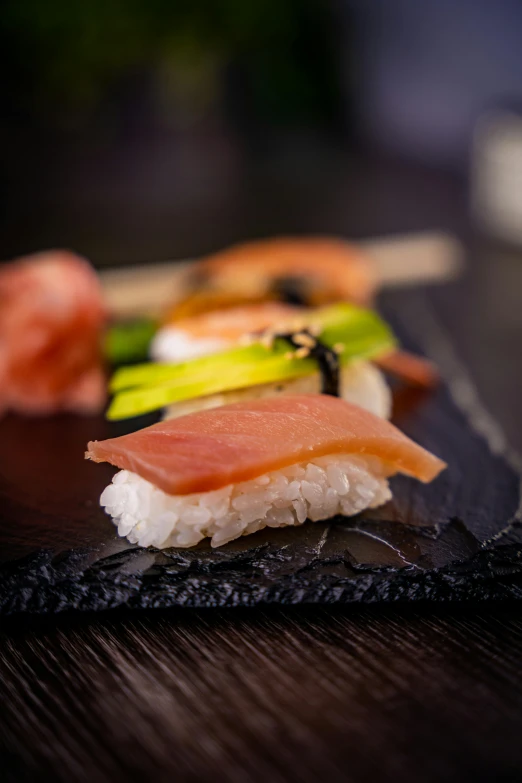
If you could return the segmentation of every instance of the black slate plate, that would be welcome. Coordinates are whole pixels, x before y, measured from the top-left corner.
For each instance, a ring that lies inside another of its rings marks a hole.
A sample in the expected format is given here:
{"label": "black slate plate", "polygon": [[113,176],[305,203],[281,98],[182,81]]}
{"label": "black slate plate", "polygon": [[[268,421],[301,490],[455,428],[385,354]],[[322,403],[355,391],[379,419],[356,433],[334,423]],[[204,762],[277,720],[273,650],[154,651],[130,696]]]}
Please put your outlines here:
{"label": "black slate plate", "polygon": [[65,610],[102,610],[116,607],[231,606],[265,603],[312,603],[474,599],[483,600],[522,596],[522,539],[518,527],[520,504],[520,473],[518,457],[509,450],[496,424],[483,409],[473,387],[421,291],[387,295],[385,312],[406,346],[425,352],[437,361],[447,382],[431,396],[403,388],[396,391],[394,420],[405,432],[448,462],[450,468],[428,487],[403,477],[393,479],[394,500],[382,508],[349,520],[339,518],[294,529],[264,531],[214,550],[204,543],[193,549],[156,551],[136,548],[117,538],[110,522],[98,506],[98,496],[114,471],[108,466],[83,462],[83,450],[88,439],[108,437],[122,430],[99,419],[59,418],[37,422],[9,416],[0,423],[0,611],[6,614],[21,612],[44,613]]}

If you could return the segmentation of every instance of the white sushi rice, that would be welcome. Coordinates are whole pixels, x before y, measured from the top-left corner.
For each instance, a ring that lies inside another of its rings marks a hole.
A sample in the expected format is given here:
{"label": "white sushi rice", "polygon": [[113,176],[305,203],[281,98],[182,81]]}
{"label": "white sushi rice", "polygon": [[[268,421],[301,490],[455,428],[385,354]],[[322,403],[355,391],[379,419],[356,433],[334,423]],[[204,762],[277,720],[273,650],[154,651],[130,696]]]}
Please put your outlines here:
{"label": "white sushi rice", "polygon": [[347,455],[327,456],[267,473],[257,478],[204,493],[185,495],[169,495],[138,475],[125,470],[118,472],[101,496],[100,502],[117,526],[119,535],[144,547],[190,547],[207,537],[211,538],[211,546],[217,547],[241,536],[256,532],[267,526],[272,528],[303,524],[306,519],[317,522],[338,515],[351,516],[366,509],[380,506],[391,498],[386,471],[378,458]]}
{"label": "white sushi rice", "polygon": [[150,346],[150,355],[153,360],[160,362],[181,362],[210,355],[228,347],[231,343],[219,338],[197,338],[190,335],[187,331],[174,327],[164,327],[157,332]]}

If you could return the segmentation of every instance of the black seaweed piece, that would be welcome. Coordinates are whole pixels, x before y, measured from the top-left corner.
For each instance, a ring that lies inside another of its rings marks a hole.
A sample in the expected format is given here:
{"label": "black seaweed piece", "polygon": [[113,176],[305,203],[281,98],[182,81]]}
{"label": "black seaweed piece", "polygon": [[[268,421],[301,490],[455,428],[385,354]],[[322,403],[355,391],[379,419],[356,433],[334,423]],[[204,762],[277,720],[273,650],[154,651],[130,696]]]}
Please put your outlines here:
{"label": "black seaweed piece", "polygon": [[297,349],[303,348],[303,344],[296,340],[297,335],[304,335],[314,341],[309,350],[309,356],[317,361],[318,366],[321,377],[321,393],[327,395],[341,397],[340,382],[340,367],[339,358],[336,352],[330,348],[318,338],[313,336],[306,330],[300,330],[299,332],[286,334],[277,334],[276,337],[284,339]]}
{"label": "black seaweed piece", "polygon": [[305,280],[299,276],[284,276],[275,280],[272,287],[273,294],[286,303],[301,306],[309,306]]}

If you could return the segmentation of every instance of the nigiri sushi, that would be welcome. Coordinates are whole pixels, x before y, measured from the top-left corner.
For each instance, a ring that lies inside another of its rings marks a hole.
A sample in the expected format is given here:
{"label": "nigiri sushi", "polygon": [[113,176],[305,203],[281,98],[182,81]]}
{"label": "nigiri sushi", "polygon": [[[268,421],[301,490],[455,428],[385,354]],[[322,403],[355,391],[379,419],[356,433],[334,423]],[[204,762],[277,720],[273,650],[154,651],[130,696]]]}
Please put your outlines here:
{"label": "nigiri sushi", "polygon": [[302,524],[305,520],[318,521],[340,514],[348,516],[382,505],[391,497],[387,479],[397,471],[428,483],[438,475],[446,464],[405,436],[394,426],[359,407],[332,396],[311,394],[268,398],[228,405],[166,421],[118,438],[89,443],[85,457],[97,462],[108,462],[120,469],[99,500],[118,528],[119,534],[142,546],[169,547],[189,547],[208,537],[214,547],[263,528]]}
{"label": "nigiri sushi", "polygon": [[[244,326],[244,331],[250,331],[255,320],[270,317],[270,308],[263,310],[267,301],[279,300],[281,304],[313,307],[342,301],[371,306],[378,288],[378,277],[372,260],[359,248],[342,239],[329,237],[287,237],[247,242],[228,248],[195,262],[184,277],[183,288],[186,292],[169,310],[152,345],[152,358],[158,361],[176,362],[211,353],[222,348],[224,343],[232,343],[234,329]],[[411,384],[431,389],[440,378],[434,365],[421,357],[396,350],[376,362],[386,372]]]}
{"label": "nigiri sushi", "polygon": [[[178,363],[213,354],[242,343],[247,336],[267,330],[287,332],[313,319],[320,311],[272,301],[266,301],[202,313],[164,325],[156,333],[151,344],[150,353],[153,360],[168,363]],[[391,414],[391,394],[381,369],[411,384],[428,388],[436,384],[438,376],[435,366],[423,358],[396,349],[374,358],[374,367],[367,361],[357,361],[342,370],[340,396],[386,418]],[[170,406],[165,409],[165,417],[174,417],[203,408],[215,407],[222,404],[274,394],[308,393],[320,391],[320,379],[317,374],[307,378],[293,379],[285,383],[255,385],[244,389],[229,391],[225,394],[211,395],[201,398],[198,405],[195,400]]]}
{"label": "nigiri sushi", "polygon": [[[242,343],[245,337],[269,329],[273,332],[290,332],[314,317],[317,311],[270,301],[201,314],[183,320],[159,330],[154,339],[151,352],[154,359],[165,362],[181,362],[208,355]],[[271,383],[257,384],[243,388],[176,403],[165,408],[165,418],[172,418],[192,412],[238,401],[282,394],[311,393],[321,392],[321,377],[318,371],[307,376]],[[359,404],[378,415],[389,418],[391,411],[391,393],[382,373],[368,362],[358,360],[341,369],[339,394],[344,399]]]}
{"label": "nigiri sushi", "polygon": [[[227,331],[227,340],[234,338],[236,344],[206,356],[175,363],[153,363],[118,369],[111,381],[111,390],[115,395],[108,412],[108,418],[119,419],[161,409],[172,417],[237,401],[269,396],[320,392],[332,394],[361,405],[380,416],[389,417],[391,408],[391,395],[382,373],[366,360],[386,354],[396,346],[390,328],[373,312],[346,302],[317,309],[294,309],[274,303],[264,303],[263,318],[267,308],[287,308],[276,313],[282,317],[267,330],[248,335],[242,334],[245,318],[250,319],[249,314],[226,311],[192,319],[197,323],[201,318],[207,323],[210,316]],[[237,345],[238,338],[248,337],[247,344]]]}
{"label": "nigiri sushi", "polygon": [[186,283],[189,294],[172,308],[168,320],[175,320],[233,304],[241,304],[270,299],[276,299],[308,306],[317,306],[344,300],[366,305],[372,302],[377,286],[377,277],[371,260],[357,247],[341,239],[326,237],[286,237],[246,242],[218,252],[195,263],[189,273]]}

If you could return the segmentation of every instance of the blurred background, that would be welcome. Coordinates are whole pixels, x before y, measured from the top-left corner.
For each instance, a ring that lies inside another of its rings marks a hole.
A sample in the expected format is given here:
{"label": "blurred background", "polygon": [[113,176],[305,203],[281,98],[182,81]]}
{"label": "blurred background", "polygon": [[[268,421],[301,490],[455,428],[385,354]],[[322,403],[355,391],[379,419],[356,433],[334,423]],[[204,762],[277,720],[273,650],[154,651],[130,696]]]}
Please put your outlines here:
{"label": "blurred background", "polygon": [[[478,228],[471,217],[474,189],[490,192],[490,148],[485,141],[477,153],[473,140],[480,119],[508,109],[516,119],[522,100],[522,2],[516,0],[224,0],[4,0],[0,24],[1,91],[0,100],[0,230],[2,259],[45,247],[70,246],[100,265],[132,263],[198,255],[240,239],[286,233],[331,233],[356,237],[442,227],[466,238]],[[522,132],[509,125],[512,153],[507,169],[522,149]]]}

